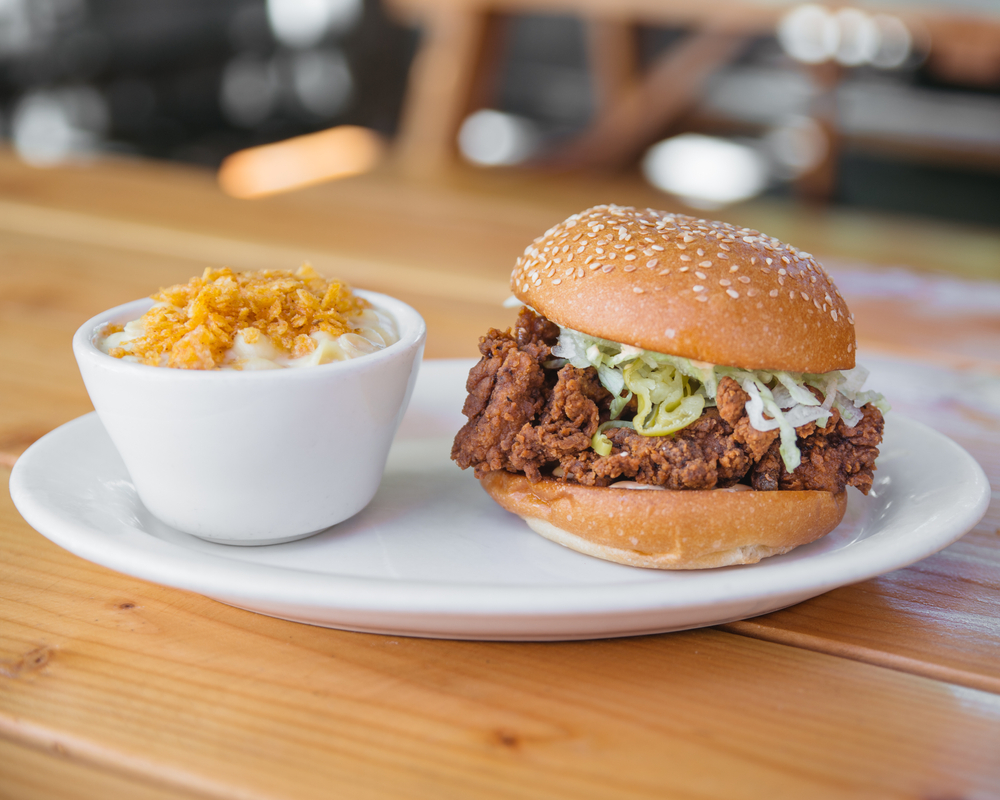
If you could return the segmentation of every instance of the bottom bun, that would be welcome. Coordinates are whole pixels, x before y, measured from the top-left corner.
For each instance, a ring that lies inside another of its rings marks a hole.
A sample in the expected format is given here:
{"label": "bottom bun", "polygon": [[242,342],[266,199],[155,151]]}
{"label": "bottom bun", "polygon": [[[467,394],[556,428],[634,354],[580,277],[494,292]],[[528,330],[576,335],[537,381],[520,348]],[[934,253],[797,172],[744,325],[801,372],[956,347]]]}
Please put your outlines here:
{"label": "bottom bun", "polygon": [[548,539],[585,554],[626,565],[660,569],[699,569],[753,563],[819,539],[837,527],[846,512],[846,490],[836,494],[821,491],[643,490],[609,487],[591,487],[545,479],[532,483],[523,475],[496,470],[481,477],[485,490],[501,507],[522,517],[533,530]]}

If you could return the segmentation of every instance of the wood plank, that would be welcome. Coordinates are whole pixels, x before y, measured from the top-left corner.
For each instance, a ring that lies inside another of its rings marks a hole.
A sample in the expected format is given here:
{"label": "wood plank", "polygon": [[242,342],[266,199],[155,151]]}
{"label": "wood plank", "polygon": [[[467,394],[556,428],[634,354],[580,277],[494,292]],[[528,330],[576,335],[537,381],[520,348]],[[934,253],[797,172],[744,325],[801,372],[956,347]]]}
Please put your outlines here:
{"label": "wood plank", "polygon": [[[352,258],[406,265],[506,281],[514,261],[532,239],[570,214],[596,204],[612,202],[677,211],[686,210],[674,200],[646,185],[638,176],[598,177],[577,175],[553,176],[515,170],[456,169],[431,180],[407,180],[389,169],[280,196],[253,200],[235,200],[222,194],[208,170],[152,162],[124,160],[41,170],[24,165],[0,148],[0,197],[11,203],[83,213],[97,225],[103,220],[141,223],[162,229],[153,239],[159,243],[172,232],[199,233],[228,240],[292,248],[296,261],[318,250]],[[972,277],[1000,279],[1000,233],[990,228],[900,217],[864,211],[830,210],[824,213],[779,201],[758,200],[718,212],[719,219],[759,229],[824,258],[837,258]],[[230,262],[231,254],[224,250],[215,259]]]}
{"label": "wood plank", "polygon": [[815,797],[820,798],[986,796],[1000,790],[995,744],[1000,732],[1000,697],[835,657],[710,630],[633,639],[555,644],[448,642],[346,633],[284,622],[231,608],[204,598],[126,578],[71,556],[28,529],[5,498],[0,498],[0,726],[3,737],[38,747],[61,748],[79,762],[203,795],[252,798],[370,797],[683,798]]}
{"label": "wood plank", "polygon": [[108,800],[112,798],[125,798],[132,800],[194,800],[192,792],[151,783],[144,777],[131,776],[84,761],[75,760],[72,755],[59,745],[46,750],[28,746],[23,743],[0,737],[0,797],[16,800],[50,800],[57,797],[61,800]]}
{"label": "wood plank", "polygon": [[[245,213],[233,217],[230,203],[201,181],[202,173],[164,171],[157,184],[171,203],[154,205],[143,181],[162,173],[157,165],[126,164],[95,172],[69,169],[61,172],[16,172],[23,182],[19,193],[33,201],[5,206],[11,214],[0,215],[0,243],[0,460],[8,464],[39,435],[91,409],[69,350],[69,336],[90,314],[195,274],[231,252],[247,260],[239,266],[258,266],[314,249],[327,266],[371,259],[370,286],[397,294],[417,307],[429,323],[428,356],[474,356],[476,338],[490,326],[507,327],[513,316],[493,301],[501,296],[508,266],[497,254],[505,248],[518,250],[516,231],[531,237],[537,215],[561,201],[554,194],[543,202],[535,198],[524,208],[516,201],[525,185],[517,176],[486,197],[480,184],[437,185],[423,206],[415,201],[420,191],[404,183],[401,216],[412,203],[420,223],[408,229],[406,247],[379,251],[387,237],[372,228],[371,218],[399,202],[388,183],[356,183],[358,205],[368,210],[367,234],[353,239],[349,256],[319,232],[319,220],[304,213],[299,223],[266,205],[240,204]],[[902,577],[858,586],[799,610],[744,626],[740,631],[816,647],[981,688],[994,688],[999,663],[995,619],[997,540],[987,520],[976,534],[932,561],[928,573],[903,571]],[[998,333],[991,319],[961,320],[937,334],[918,308],[902,303],[897,314],[873,297],[858,311],[859,331],[876,339],[930,346],[936,341],[947,356],[949,331],[965,342],[984,344]],[[446,230],[482,240],[475,259],[441,238],[425,205],[446,216]],[[993,476],[1000,475],[1000,467],[987,459],[1000,449],[985,433],[969,437],[955,431]],[[97,215],[70,208],[99,188],[126,191]],[[879,624],[868,631],[840,606],[820,614],[823,604],[845,598],[858,613],[873,614]],[[438,296],[433,288],[465,265],[476,280],[456,284],[453,295]],[[407,265],[426,282],[411,281],[412,294],[397,292],[392,278]],[[962,579],[963,549],[972,542],[979,565],[976,579]],[[175,207],[198,208],[198,219],[173,216]],[[242,238],[243,226],[260,224],[259,238]],[[966,657],[962,639],[972,630],[976,643]],[[988,353],[969,351],[967,363],[982,363]],[[46,198],[58,200],[53,210],[35,204]],[[888,241],[906,229],[888,227]],[[303,232],[302,251],[295,249],[298,229]],[[129,191],[137,198],[124,213]],[[304,205],[315,212],[316,196]],[[890,603],[882,592],[896,593]]]}

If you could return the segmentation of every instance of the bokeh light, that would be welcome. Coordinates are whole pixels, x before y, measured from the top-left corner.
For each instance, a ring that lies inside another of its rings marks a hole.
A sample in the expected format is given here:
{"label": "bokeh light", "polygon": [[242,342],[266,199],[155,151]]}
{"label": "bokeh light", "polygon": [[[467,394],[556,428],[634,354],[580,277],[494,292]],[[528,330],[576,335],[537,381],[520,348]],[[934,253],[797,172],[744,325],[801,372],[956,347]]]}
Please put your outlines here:
{"label": "bokeh light", "polygon": [[724,139],[697,134],[683,134],[658,143],[648,150],[642,162],[642,170],[648,181],[659,189],[679,197],[691,207],[711,210],[755,196],[766,188],[769,177],[766,159],[753,147]]}
{"label": "bokeh light", "polygon": [[809,64],[822,63],[832,58],[837,51],[840,41],[840,32],[837,20],[826,8],[811,3],[797,7],[784,16],[779,24],[777,32],[779,41],[786,53],[796,60]]}
{"label": "bokeh light", "polygon": [[536,152],[540,139],[536,125],[527,119],[499,111],[484,109],[471,114],[462,124],[458,139],[460,152],[470,162],[485,166],[511,165],[523,162]]}
{"label": "bokeh light", "polygon": [[367,172],[375,167],[384,155],[385,145],[381,137],[372,130],[358,126],[344,125],[327,130],[237,152],[226,158],[219,169],[218,179],[222,189],[231,196],[244,199],[261,197]]}
{"label": "bokeh light", "polygon": [[93,87],[81,86],[56,90],[42,90],[29,93],[20,99],[14,110],[11,127],[14,147],[19,156],[26,162],[36,166],[51,166],[70,159],[90,156],[97,150],[108,125],[109,117],[107,105],[102,95]]}
{"label": "bokeh light", "polygon": [[269,23],[276,40],[288,47],[302,49],[314,47],[330,33],[338,33],[351,29],[360,17],[363,9],[362,0],[267,0],[267,14]]}

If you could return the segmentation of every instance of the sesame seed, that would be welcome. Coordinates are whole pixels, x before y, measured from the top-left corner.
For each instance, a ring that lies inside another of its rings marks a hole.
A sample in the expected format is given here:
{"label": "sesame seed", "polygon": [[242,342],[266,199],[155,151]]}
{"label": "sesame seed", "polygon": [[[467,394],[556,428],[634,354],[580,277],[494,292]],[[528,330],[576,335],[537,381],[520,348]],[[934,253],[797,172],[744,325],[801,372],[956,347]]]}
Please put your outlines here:
{"label": "sesame seed", "polygon": [[564,274],[567,276],[572,275],[575,269],[571,266],[566,270]]}
{"label": "sesame seed", "polygon": [[695,274],[697,277],[704,280],[707,277],[705,273],[696,270]]}
{"label": "sesame seed", "polygon": [[636,270],[637,266],[634,264],[627,264],[623,268],[625,272],[632,272]]}
{"label": "sesame seed", "polygon": [[795,300],[796,299],[796,295],[794,291],[790,291],[789,293],[789,297],[791,300]]}
{"label": "sesame seed", "polygon": [[747,296],[749,297],[753,297],[757,296],[758,292],[755,288],[751,288],[747,290]]}
{"label": "sesame seed", "polygon": [[552,280],[552,284],[555,285],[559,285],[563,282],[561,278],[555,278],[557,279]]}
{"label": "sesame seed", "polygon": [[765,260],[768,266],[769,266],[773,263],[773,259],[770,258],[766,258]]}
{"label": "sesame seed", "polygon": [[639,294],[643,293],[644,291],[642,288],[638,287],[633,287],[633,292]]}
{"label": "sesame seed", "polygon": [[633,253],[629,253],[624,256],[625,260],[628,261],[632,261],[636,259],[636,255]]}
{"label": "sesame seed", "polygon": [[739,269],[738,265],[734,265],[730,267],[730,273],[734,273],[738,271]]}
{"label": "sesame seed", "polygon": [[682,273],[689,271],[689,267],[685,266],[680,268],[679,267],[679,272],[683,272]]}
{"label": "sesame seed", "polygon": [[664,247],[663,246],[654,244],[653,246],[652,244],[652,249],[658,251],[663,251]]}
{"label": "sesame seed", "polygon": [[701,248],[698,248],[696,252],[699,257],[703,257],[705,255],[705,251]]}
{"label": "sesame seed", "polygon": [[725,251],[727,251],[731,249],[725,244],[720,243],[719,248]]}
{"label": "sesame seed", "polygon": [[712,262],[710,260],[706,260],[699,263],[699,266],[704,267],[710,267],[712,266]]}
{"label": "sesame seed", "polygon": [[808,295],[804,292],[800,292],[801,297],[802,299],[807,301],[809,299]]}
{"label": "sesame seed", "polygon": [[772,289],[769,293],[770,298],[771,297],[777,297],[779,293],[777,289]]}
{"label": "sesame seed", "polygon": [[664,276],[669,275],[671,270],[668,268],[658,272],[658,275]]}
{"label": "sesame seed", "polygon": [[705,289],[705,287],[701,285],[696,285],[692,287],[692,291],[697,292],[703,292]]}
{"label": "sesame seed", "polygon": [[732,289],[727,289],[726,292],[729,296],[735,299],[739,297],[739,293]]}
{"label": "sesame seed", "polygon": [[595,270],[603,266],[599,263],[593,263],[589,265],[589,269],[591,270]]}
{"label": "sesame seed", "polygon": [[757,260],[758,259],[754,256],[755,257],[751,257],[750,261],[750,265],[752,266],[756,264]]}
{"label": "sesame seed", "polygon": [[577,278],[585,276],[585,272],[582,266],[578,266],[577,268],[576,274]]}
{"label": "sesame seed", "polygon": [[791,263],[790,259],[786,256],[782,256],[781,258],[782,262],[788,265]]}
{"label": "sesame seed", "polygon": [[601,268],[603,272],[608,273],[612,272],[615,268],[613,264],[606,264],[601,267]]}
{"label": "sesame seed", "polygon": [[832,309],[830,312],[832,318],[835,323],[838,319],[838,314],[836,310]]}
{"label": "sesame seed", "polygon": [[727,279],[719,279],[719,284],[723,286],[731,286],[731,281]]}
{"label": "sesame seed", "polygon": [[617,253],[611,252],[613,253],[609,253],[608,256],[609,259],[613,259],[617,258]]}
{"label": "sesame seed", "polygon": [[747,276],[741,276],[737,279],[742,283],[746,284],[750,283],[751,279]]}
{"label": "sesame seed", "polygon": [[814,298],[813,302],[817,310],[821,310],[821,306],[818,300]]}
{"label": "sesame seed", "polygon": [[526,283],[522,285],[522,292],[524,292],[528,291],[529,287],[527,283]]}
{"label": "sesame seed", "polygon": [[719,258],[728,260],[729,256],[726,253],[720,252],[715,255]]}
{"label": "sesame seed", "polygon": [[682,261],[683,261],[687,262],[692,260],[690,255],[682,255],[678,258]]}
{"label": "sesame seed", "polygon": [[604,254],[605,250],[601,247],[597,247],[596,249],[595,247],[595,252],[599,254]]}
{"label": "sesame seed", "polygon": [[708,296],[704,294],[699,294],[695,299],[701,302],[707,302],[708,298]]}

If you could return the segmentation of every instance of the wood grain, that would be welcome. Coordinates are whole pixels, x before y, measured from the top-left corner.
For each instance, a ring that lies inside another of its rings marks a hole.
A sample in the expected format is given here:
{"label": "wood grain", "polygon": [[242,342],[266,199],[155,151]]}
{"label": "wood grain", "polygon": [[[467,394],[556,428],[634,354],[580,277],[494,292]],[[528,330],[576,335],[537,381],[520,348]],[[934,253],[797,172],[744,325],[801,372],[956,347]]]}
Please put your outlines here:
{"label": "wood grain", "polygon": [[710,630],[617,641],[553,644],[448,642],[353,634],[293,624],[230,608],[201,597],[125,578],[71,556],[29,530],[5,498],[0,503],[0,726],[3,736],[40,747],[57,747],[75,761],[207,796],[253,798],[368,797],[754,797],[963,797],[1000,790],[1000,769],[994,746],[1000,731],[1000,697],[843,659]]}
{"label": "wood grain", "polygon": [[[1000,735],[1000,509],[996,498],[981,526],[960,542],[919,564],[767,616],[713,630],[607,642],[521,645],[422,641],[336,632],[260,617],[187,593],[135,581],[74,558],[26,527],[4,494],[0,499],[0,796],[42,796],[65,778],[79,796],[329,797],[331,792],[350,797],[988,797],[1000,794],[1000,766],[994,745]],[[471,356],[487,327],[508,325],[514,315],[501,307],[511,263],[527,241],[574,210],[604,200],[664,205],[635,182],[542,181],[514,174],[452,175],[418,183],[383,173],[256,203],[223,198],[205,172],[129,162],[33,171],[0,154],[0,463],[10,464],[33,439],[91,408],[68,347],[75,327],[100,311],[216,265],[291,267],[303,260],[408,301],[428,319],[428,356]],[[898,264],[913,255],[923,269],[988,277],[1000,264],[1000,236],[974,229],[807,214],[757,204],[732,214],[811,250]],[[987,315],[949,337],[924,330],[920,310],[904,306],[891,312],[872,299],[855,310],[867,344],[995,373],[995,323]],[[970,450],[1000,486],[1000,420],[981,409],[962,407],[947,432]]]}
{"label": "wood grain", "polygon": [[[531,240],[570,214],[592,205],[611,202],[679,211],[684,208],[632,175],[600,179],[583,176],[551,176],[507,170],[492,171],[456,169],[426,180],[405,179],[390,169],[280,196],[250,201],[227,198],[218,188],[210,171],[152,162],[123,161],[40,170],[26,166],[0,148],[0,198],[36,208],[82,212],[90,218],[151,224],[166,231],[196,233],[263,244],[281,244],[295,248],[296,262],[320,248],[340,254],[490,277],[505,283],[514,260]],[[920,221],[871,212],[832,211],[821,212],[780,202],[758,201],[727,209],[718,216],[725,221],[756,228],[824,258],[855,259],[866,263],[908,267],[969,277],[1000,278],[1000,233],[993,229],[927,220]]]}
{"label": "wood grain", "polygon": [[[315,220],[304,214],[297,229],[290,219],[269,230],[273,210],[264,204],[239,204],[247,213],[237,220],[201,173],[165,171],[153,164],[114,165],[106,171],[62,169],[68,188],[46,174],[0,161],[0,169],[22,175],[21,194],[36,200],[58,191],[61,203],[71,207],[100,188],[131,192],[137,198],[127,214],[120,199],[97,216],[90,207],[58,208],[1,200],[0,229],[0,461],[9,465],[33,441],[61,423],[92,410],[67,344],[75,328],[92,314],[224,262],[247,268],[292,264],[307,257],[329,273],[361,278],[368,287],[395,293],[414,305],[429,322],[429,357],[474,356],[477,337],[490,326],[507,327],[514,314],[500,307],[509,261],[497,255],[529,231],[542,202],[525,212],[515,204],[516,193],[481,198],[471,186],[429,189],[426,201],[412,183],[390,192],[386,185],[355,182],[358,212],[348,218],[350,255],[317,233]],[[1000,589],[997,579],[1000,541],[993,535],[995,507],[974,536],[918,567],[838,592],[776,615],[735,626],[730,630],[839,654],[984,689],[995,689],[1000,661],[1000,635],[990,620],[995,619]],[[937,341],[943,360],[962,342],[980,343],[964,357],[966,363],[986,363],[990,343],[1000,340],[988,319],[973,331],[965,319],[947,326],[944,338],[923,321],[919,308],[903,305],[889,312],[873,298],[857,310],[859,331],[880,347],[912,347],[925,354]],[[466,230],[483,239],[482,259],[468,260],[462,248],[451,249],[432,218],[443,214],[447,231]],[[979,436],[962,440],[993,476],[1000,476],[999,439]],[[386,249],[379,219],[388,212],[402,217],[408,246]],[[157,174],[161,193],[174,201],[166,207],[154,206],[140,179]],[[970,542],[975,542],[977,570],[972,578],[961,568]],[[238,234],[248,222],[261,225],[256,238]],[[197,219],[169,215],[194,207],[202,209]],[[299,228],[308,244],[295,244]],[[973,642],[965,643],[970,628],[976,632]],[[218,218],[218,231],[205,223]],[[404,209],[413,206],[417,222]],[[439,296],[433,288],[448,284]]]}
{"label": "wood grain", "polygon": [[8,800],[50,800],[57,797],[61,800],[107,800],[114,798],[133,800],[197,800],[208,796],[202,795],[196,796],[189,791],[151,783],[146,776],[137,777],[123,774],[112,767],[107,768],[85,761],[74,760],[58,743],[44,750],[20,742],[0,737],[0,796]]}

